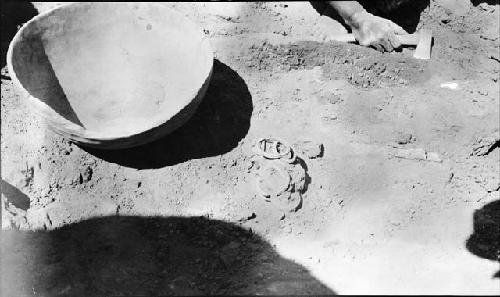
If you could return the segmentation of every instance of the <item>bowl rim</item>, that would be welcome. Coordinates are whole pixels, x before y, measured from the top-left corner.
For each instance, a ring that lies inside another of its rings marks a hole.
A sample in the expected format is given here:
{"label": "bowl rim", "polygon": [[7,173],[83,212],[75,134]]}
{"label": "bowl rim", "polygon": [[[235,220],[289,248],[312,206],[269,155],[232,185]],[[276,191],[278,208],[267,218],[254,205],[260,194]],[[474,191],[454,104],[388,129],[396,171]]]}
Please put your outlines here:
{"label": "bowl rim", "polygon": [[[23,97],[26,97],[31,105],[34,106],[33,111],[44,118],[55,131],[57,133],[77,141],[85,143],[97,143],[104,141],[123,140],[141,134],[164,124],[186,107],[195,99],[203,85],[210,79],[213,68],[214,52],[209,40],[201,29],[199,25],[183,14],[175,9],[159,4],[161,3],[141,2],[126,3],[122,2],[97,2],[93,3],[85,2],[74,2],[60,5],[43,12],[37,15],[22,25],[16,33],[9,45],[7,52],[7,68],[10,76],[14,84],[22,93]],[[70,7],[89,5],[132,5],[152,6],[168,11],[172,14],[176,14],[198,32],[201,38],[200,46],[207,55],[205,64],[203,68],[204,72],[203,74],[204,80],[200,85],[195,88],[190,96],[186,96],[183,106],[175,113],[168,118],[160,118],[155,121],[151,121],[146,127],[140,131],[134,131],[130,133],[107,136],[96,130],[90,130],[71,121],[62,116],[45,103],[44,101],[32,95],[23,85],[18,78],[13,66],[13,47],[22,40],[24,32],[27,28],[40,20],[49,16],[55,12],[60,10],[64,10]]]}

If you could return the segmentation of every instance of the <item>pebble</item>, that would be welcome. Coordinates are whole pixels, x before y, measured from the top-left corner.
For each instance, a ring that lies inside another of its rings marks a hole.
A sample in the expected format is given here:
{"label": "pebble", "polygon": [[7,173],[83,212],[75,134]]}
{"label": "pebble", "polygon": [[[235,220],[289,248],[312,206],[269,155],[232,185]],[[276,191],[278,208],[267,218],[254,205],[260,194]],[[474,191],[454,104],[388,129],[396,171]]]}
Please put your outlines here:
{"label": "pebble", "polygon": [[401,145],[407,144],[413,141],[413,135],[409,133],[399,133],[396,137],[396,142]]}
{"label": "pebble", "polygon": [[449,175],[448,180],[447,178],[447,183],[451,183],[455,175],[454,172],[451,172]]}
{"label": "pebble", "polygon": [[305,156],[310,159],[314,159],[320,157],[322,157],[324,152],[324,147],[322,143],[318,143],[313,141],[305,140],[307,141],[302,141],[295,144],[295,145],[301,153]]}
{"label": "pebble", "polygon": [[82,174],[81,173],[80,180],[82,182],[87,182],[91,180],[93,172],[92,168],[89,166],[87,166]]}
{"label": "pebble", "polygon": [[426,160],[426,151],[420,148],[416,148],[418,149],[402,149],[397,151],[395,155],[396,157],[405,159],[414,160]]}
{"label": "pebble", "polygon": [[426,158],[429,162],[430,161],[441,163],[442,161],[442,159],[440,158],[438,153],[434,152],[427,152],[427,154]]}
{"label": "pebble", "polygon": [[490,136],[486,137],[482,137],[476,140],[476,141],[473,145],[473,147],[471,155],[481,156],[486,155],[495,147],[500,140],[495,136]]}

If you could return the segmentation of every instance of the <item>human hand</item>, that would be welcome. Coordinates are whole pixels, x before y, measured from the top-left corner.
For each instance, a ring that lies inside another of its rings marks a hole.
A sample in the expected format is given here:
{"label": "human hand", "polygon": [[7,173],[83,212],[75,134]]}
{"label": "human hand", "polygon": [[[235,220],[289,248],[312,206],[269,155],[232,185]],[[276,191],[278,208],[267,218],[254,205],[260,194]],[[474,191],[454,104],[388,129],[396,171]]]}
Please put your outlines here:
{"label": "human hand", "polygon": [[385,51],[390,52],[402,45],[397,37],[397,35],[409,34],[404,29],[391,21],[371,14],[365,11],[354,14],[352,18],[351,26],[352,32],[359,44],[365,46],[370,46],[382,52]]}

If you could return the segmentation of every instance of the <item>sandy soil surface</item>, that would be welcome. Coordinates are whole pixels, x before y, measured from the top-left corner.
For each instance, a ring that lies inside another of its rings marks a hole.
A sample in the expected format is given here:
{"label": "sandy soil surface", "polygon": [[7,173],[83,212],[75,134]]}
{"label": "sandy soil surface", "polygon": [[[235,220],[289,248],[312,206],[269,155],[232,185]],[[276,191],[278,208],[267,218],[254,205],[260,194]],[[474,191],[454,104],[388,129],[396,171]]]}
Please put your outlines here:
{"label": "sandy soil surface", "polygon": [[[415,60],[410,49],[394,53],[381,53],[368,48],[332,41],[332,36],[346,30],[338,23],[319,14],[308,2],[252,3],[167,3],[199,24],[210,39],[216,58],[213,76],[208,92],[193,118],[182,128],[154,143],[132,149],[105,151],[80,147],[52,133],[28,107],[14,87],[2,59],[1,112],[2,234],[2,296],[49,296],[217,294],[498,294],[498,244],[500,168],[499,129],[499,2],[477,3],[432,0],[421,13],[416,28],[432,29],[435,38],[431,60]],[[265,201],[256,191],[256,172],[251,145],[259,137],[275,137],[292,144],[302,162],[298,170],[306,171],[301,206],[294,212]],[[58,4],[33,3],[40,12]],[[37,12],[32,8],[20,9],[28,19]],[[8,42],[2,33],[2,56]],[[456,88],[445,87],[447,82],[455,82]]]}

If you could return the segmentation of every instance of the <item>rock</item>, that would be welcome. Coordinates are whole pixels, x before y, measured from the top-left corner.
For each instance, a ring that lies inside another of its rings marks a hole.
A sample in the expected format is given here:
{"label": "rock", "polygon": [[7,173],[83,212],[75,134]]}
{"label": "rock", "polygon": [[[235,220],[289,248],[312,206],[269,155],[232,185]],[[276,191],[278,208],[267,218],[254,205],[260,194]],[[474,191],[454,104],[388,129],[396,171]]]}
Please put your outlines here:
{"label": "rock", "polygon": [[395,157],[412,160],[426,160],[426,151],[420,148],[416,148],[418,149],[402,149],[398,150],[395,154]]}
{"label": "rock", "polygon": [[[490,26],[483,28],[483,29],[480,35],[480,38],[485,39],[483,40],[495,41],[499,39],[499,30],[498,26]],[[496,50],[497,52],[499,51],[497,50]]]}
{"label": "rock", "polygon": [[238,222],[247,222],[247,221],[255,219],[257,217],[255,213],[253,211],[250,215],[246,215],[239,219],[238,218]]}
{"label": "rock", "polygon": [[87,166],[81,176],[82,176],[83,180],[83,182],[89,182],[91,180],[93,172],[93,168],[92,170],[91,166]]}
{"label": "rock", "polygon": [[322,143],[318,143],[313,141],[305,140],[307,141],[302,141],[298,142],[294,145],[300,153],[310,159],[313,159],[318,158],[323,156],[324,151],[324,147]]}
{"label": "rock", "polygon": [[451,82],[445,82],[440,84],[440,88],[445,88],[453,90],[457,90],[461,89],[461,87],[458,82],[454,81],[449,81]]}
{"label": "rock", "polygon": [[499,146],[500,140],[497,136],[486,136],[488,137],[483,137],[476,139],[475,144],[474,142],[473,147],[471,155],[480,156],[486,155]]}
{"label": "rock", "polygon": [[441,163],[442,159],[440,158],[438,153],[434,152],[426,152],[424,149],[418,148],[414,149],[402,149],[398,150],[395,154],[395,157],[411,160],[423,160],[436,162]]}
{"label": "rock", "polygon": [[438,153],[434,152],[427,152],[427,153],[426,157],[428,161],[431,161],[441,163],[442,161],[442,159],[440,158]]}
{"label": "rock", "polygon": [[454,172],[450,172],[449,177],[448,175],[447,183],[451,183],[452,182],[455,175]]}
{"label": "rock", "polygon": [[414,141],[413,136],[412,134],[408,133],[398,133],[395,139],[396,143],[397,143],[401,145],[407,144],[413,141]]}

